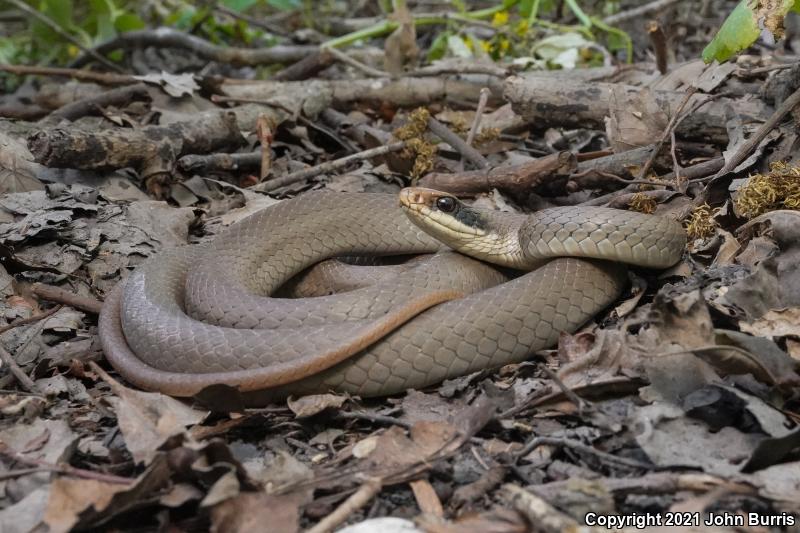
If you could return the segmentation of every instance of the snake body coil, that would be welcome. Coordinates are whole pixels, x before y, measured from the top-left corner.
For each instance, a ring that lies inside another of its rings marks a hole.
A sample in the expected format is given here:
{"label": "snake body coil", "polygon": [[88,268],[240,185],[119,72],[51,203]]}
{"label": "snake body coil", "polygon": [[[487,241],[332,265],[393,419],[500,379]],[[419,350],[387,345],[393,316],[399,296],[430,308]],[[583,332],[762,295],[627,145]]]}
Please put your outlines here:
{"label": "snake body coil", "polygon": [[[248,394],[246,401],[259,404],[277,395],[302,394],[333,390],[368,396],[392,394],[408,388],[419,388],[474,371],[522,361],[534,351],[556,343],[560,331],[573,331],[616,298],[626,282],[623,267],[604,259],[660,268],[674,264],[682,252],[686,237],[677,221],[605,208],[556,208],[521,217],[463,207],[455,216],[436,208],[441,193],[409,188],[400,195],[407,215],[400,209],[396,195],[313,193],[269,207],[228,228],[210,243],[167,251],[141,265],[109,295],[100,317],[100,336],[107,358],[126,379],[139,386],[177,396],[193,395],[211,384],[229,384]],[[319,261],[335,256],[416,254],[440,252],[382,283],[331,296],[295,299],[269,297],[290,278]],[[510,266],[540,267],[510,281],[497,268],[446,249],[415,223],[454,246],[450,232],[475,232],[474,249],[463,251]]]}

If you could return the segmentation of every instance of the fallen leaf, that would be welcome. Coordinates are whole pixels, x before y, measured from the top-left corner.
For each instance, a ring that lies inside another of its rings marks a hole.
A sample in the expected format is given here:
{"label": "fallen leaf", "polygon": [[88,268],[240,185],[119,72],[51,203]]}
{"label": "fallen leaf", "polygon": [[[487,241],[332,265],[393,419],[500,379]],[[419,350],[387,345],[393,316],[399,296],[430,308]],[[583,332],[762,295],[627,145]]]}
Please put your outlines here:
{"label": "fallen leaf", "polygon": [[349,399],[345,396],[340,396],[332,394],[318,394],[314,395],[303,396],[297,399],[289,398],[287,404],[297,418],[305,418],[313,416],[327,409],[338,409]]}
{"label": "fallen leaf", "polygon": [[111,387],[116,396],[105,397],[106,401],[111,404],[117,417],[118,423],[127,447],[137,464],[149,463],[166,440],[185,431],[187,427],[198,424],[207,417],[208,412],[195,410],[175,399],[158,393],[142,392],[127,388],[112,378],[95,363],[91,363],[92,367]]}

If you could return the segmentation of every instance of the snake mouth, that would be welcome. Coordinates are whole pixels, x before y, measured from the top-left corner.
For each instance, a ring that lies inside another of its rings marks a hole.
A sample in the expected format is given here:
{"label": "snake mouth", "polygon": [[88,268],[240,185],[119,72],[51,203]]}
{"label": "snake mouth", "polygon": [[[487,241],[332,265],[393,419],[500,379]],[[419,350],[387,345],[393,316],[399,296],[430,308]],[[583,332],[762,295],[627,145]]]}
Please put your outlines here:
{"label": "snake mouth", "polygon": [[448,244],[454,244],[453,240],[459,241],[466,238],[471,239],[487,235],[487,221],[480,213],[465,205],[454,196],[444,192],[418,187],[409,187],[400,191],[399,197],[400,205],[412,222],[430,234]]}

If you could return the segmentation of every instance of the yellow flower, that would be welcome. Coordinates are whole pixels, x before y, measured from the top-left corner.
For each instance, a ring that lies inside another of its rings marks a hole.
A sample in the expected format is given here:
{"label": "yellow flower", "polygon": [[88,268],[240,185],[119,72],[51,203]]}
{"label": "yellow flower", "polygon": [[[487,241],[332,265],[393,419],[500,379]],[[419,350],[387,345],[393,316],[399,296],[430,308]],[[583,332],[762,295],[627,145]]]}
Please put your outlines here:
{"label": "yellow flower", "polygon": [[507,24],[509,17],[508,11],[504,10],[498,12],[494,14],[492,21],[492,26],[497,27],[503,26],[503,25]]}

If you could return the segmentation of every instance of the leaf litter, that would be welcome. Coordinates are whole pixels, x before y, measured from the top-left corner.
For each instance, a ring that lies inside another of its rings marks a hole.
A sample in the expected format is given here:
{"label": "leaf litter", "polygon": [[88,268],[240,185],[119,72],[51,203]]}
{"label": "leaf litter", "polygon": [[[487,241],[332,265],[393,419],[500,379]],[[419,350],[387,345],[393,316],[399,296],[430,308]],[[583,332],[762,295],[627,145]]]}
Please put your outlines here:
{"label": "leaf litter", "polygon": [[[673,511],[774,516],[800,512],[800,431],[798,423],[800,279],[797,270],[800,235],[796,163],[786,156],[798,142],[795,127],[777,126],[728,172],[674,181],[669,195],[655,196],[659,181],[625,184],[648,166],[642,159],[625,160],[614,172],[567,172],[518,193],[489,186],[475,203],[524,212],[534,207],[591,202],[607,193],[633,194],[627,205],[682,217],[693,240],[681,263],[665,273],[634,272],[634,289],[578,332],[561,336],[558,346],[534,355],[528,362],[454,379],[432,389],[374,401],[332,394],[295,398],[258,409],[245,408],[234,391],[218,386],[190,403],[130,388],[110,374],[96,340],[96,317],[69,304],[36,321],[51,306],[33,291],[34,282],[60,286],[81,297],[100,299],[130,270],[159,251],[202,241],[252,212],[309,189],[397,192],[410,172],[458,173],[463,163],[457,148],[427,131],[427,117],[436,117],[457,133],[478,116],[487,130],[475,146],[493,167],[524,162],[556,152],[627,154],[663,141],[671,122],[682,141],[651,161],[652,174],[661,181],[717,157],[732,162],[767,117],[729,105],[716,120],[728,134],[723,142],[713,130],[701,141],[676,125],[685,119],[665,95],[697,90],[710,100],[741,91],[742,81],[755,79],[744,62],[707,67],[690,60],[663,76],[634,69],[601,79],[612,97],[595,127],[582,127],[543,116],[533,129],[530,116],[510,92],[478,114],[473,103],[483,82],[452,97],[405,108],[381,106],[342,92],[341,80],[359,76],[340,66],[303,88],[276,85],[268,104],[283,110],[268,150],[274,177],[331,160],[360,145],[386,144],[392,135],[413,139],[417,149],[384,156],[286,186],[269,197],[247,187],[260,179],[255,169],[180,173],[180,165],[163,181],[134,168],[49,168],[37,162],[20,131],[7,125],[0,134],[0,233],[0,343],[33,383],[28,391],[4,364],[0,369],[0,523],[3,532],[154,529],[232,531],[397,531],[559,531],[583,526],[587,513],[618,515]],[[136,77],[150,84],[151,108],[133,104],[79,122],[89,133],[126,124],[153,125],[151,111],[162,115],[160,125],[184,123],[215,106],[195,75],[162,72]],[[399,15],[383,69],[404,77],[419,58],[417,31],[408,12]],[[579,60],[584,38],[554,39],[552,60],[565,66]],[[240,152],[261,148],[239,105]],[[253,97],[259,89],[227,82],[222,97]],[[762,85],[796,87],[782,68]],[[332,102],[351,115],[338,125],[323,110]],[[466,54],[462,39],[453,35],[452,53]],[[375,81],[373,90],[392,91],[399,85]]]}

